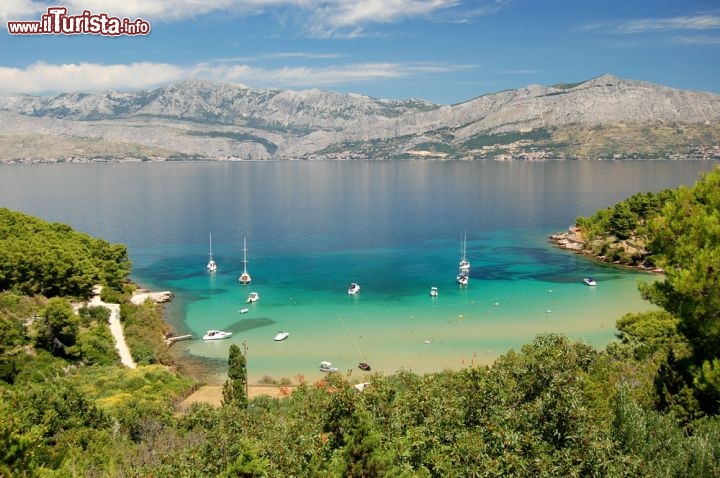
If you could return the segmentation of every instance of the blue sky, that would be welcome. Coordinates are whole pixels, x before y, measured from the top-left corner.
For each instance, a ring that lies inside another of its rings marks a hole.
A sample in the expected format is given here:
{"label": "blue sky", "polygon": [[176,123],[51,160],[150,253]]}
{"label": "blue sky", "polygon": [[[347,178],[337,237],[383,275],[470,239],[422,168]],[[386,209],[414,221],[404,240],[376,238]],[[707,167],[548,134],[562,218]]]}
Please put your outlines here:
{"label": "blue sky", "polygon": [[[716,0],[467,0],[65,0],[1,0],[0,5],[0,94],[48,94],[63,91],[89,91],[145,89],[192,78],[239,83],[255,88],[303,89],[316,88],[394,99],[421,98],[444,104],[456,103],[488,93],[530,85],[582,81],[607,73],[623,78],[642,80],[674,87],[720,93],[720,3]],[[82,11],[148,22],[152,28],[148,35],[129,36],[73,35],[11,35],[6,26],[7,21],[39,21],[49,6],[66,6],[70,15],[80,15]]]}

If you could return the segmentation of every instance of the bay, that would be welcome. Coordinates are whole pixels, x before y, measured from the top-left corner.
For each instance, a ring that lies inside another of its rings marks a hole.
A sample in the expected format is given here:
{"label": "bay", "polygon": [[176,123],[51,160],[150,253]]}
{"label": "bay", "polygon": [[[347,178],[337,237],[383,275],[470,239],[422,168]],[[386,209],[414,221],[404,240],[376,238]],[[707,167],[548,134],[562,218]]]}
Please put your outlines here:
{"label": "bay", "polygon": [[[127,245],[134,265],[132,278],[148,288],[173,291],[177,296],[167,309],[167,319],[177,333],[190,333],[197,338],[214,328],[233,331],[231,339],[207,342],[196,339],[174,345],[200,365],[207,381],[223,381],[229,344],[235,343],[247,346],[250,382],[265,376],[319,378],[318,364],[322,359],[357,376],[356,362],[365,361],[386,375],[401,369],[426,372],[490,362],[511,348],[519,348],[539,333],[558,332],[599,347],[614,339],[614,322],[624,313],[652,309],[637,293],[637,280],[656,280],[654,276],[600,264],[551,247],[547,235],[567,229],[579,215],[588,215],[636,193],[692,184],[718,163],[701,161],[567,161],[524,162],[406,161],[320,162],[217,162],[18,165],[0,167],[0,205],[69,225],[84,232]],[[461,236],[465,230],[471,269],[470,285],[464,289],[455,284]],[[244,236],[248,246],[248,269],[254,279],[250,286],[239,285]],[[211,275],[205,270],[210,232],[218,271]],[[349,282],[358,282],[362,289],[356,297],[346,294]],[[262,299],[255,304],[244,304],[249,291],[257,291]],[[279,343],[272,340],[278,329],[291,333],[288,339]],[[587,287],[580,281],[589,274],[598,280],[598,287]],[[440,289],[437,299],[428,295],[432,285]]]}

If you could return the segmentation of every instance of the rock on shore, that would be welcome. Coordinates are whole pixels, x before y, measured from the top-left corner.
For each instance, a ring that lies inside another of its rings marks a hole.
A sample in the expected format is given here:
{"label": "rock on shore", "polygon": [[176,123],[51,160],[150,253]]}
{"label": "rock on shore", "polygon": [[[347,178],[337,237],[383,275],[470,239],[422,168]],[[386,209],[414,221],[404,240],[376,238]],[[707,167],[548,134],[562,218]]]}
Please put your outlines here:
{"label": "rock on shore", "polygon": [[550,238],[553,243],[562,248],[581,252],[584,250],[585,242],[581,231],[577,226],[572,226],[565,232],[551,235]]}
{"label": "rock on shore", "polygon": [[[550,235],[550,241],[559,247],[574,252],[584,254],[596,260],[634,268],[645,271],[663,273],[662,269],[645,260],[652,254],[639,241],[631,239],[621,241],[613,236],[609,236],[588,242],[581,229],[576,226],[572,226],[565,232]],[[607,255],[597,254],[599,250],[606,250]]]}
{"label": "rock on shore", "polygon": [[136,305],[140,305],[144,303],[147,299],[150,299],[157,303],[163,303],[168,302],[175,296],[171,291],[151,292],[143,289],[139,289],[132,295],[131,302]]}

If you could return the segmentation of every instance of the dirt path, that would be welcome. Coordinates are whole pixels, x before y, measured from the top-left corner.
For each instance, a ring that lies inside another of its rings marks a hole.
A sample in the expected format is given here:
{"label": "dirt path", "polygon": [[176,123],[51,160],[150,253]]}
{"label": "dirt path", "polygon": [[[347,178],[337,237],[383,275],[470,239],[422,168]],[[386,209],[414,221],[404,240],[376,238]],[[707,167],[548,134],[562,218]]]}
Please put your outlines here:
{"label": "dirt path", "polygon": [[109,326],[116,343],[116,348],[119,354],[122,364],[127,367],[132,369],[136,368],[136,364],[132,358],[130,351],[126,343],[120,319],[120,304],[106,303],[102,301],[100,297],[101,287],[97,287],[95,290],[96,293],[88,303],[89,306],[101,306],[110,310]]}

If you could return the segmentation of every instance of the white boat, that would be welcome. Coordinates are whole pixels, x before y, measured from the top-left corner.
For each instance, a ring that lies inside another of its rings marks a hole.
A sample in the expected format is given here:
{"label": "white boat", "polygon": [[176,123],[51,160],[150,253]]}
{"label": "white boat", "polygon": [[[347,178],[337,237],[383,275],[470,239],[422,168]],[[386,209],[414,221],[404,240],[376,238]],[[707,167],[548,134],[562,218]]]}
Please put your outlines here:
{"label": "white boat", "polygon": [[211,272],[215,272],[217,269],[217,265],[215,261],[213,260],[212,245],[212,237],[210,233],[209,240],[209,261],[206,266],[207,270]]}
{"label": "white boat", "polygon": [[360,290],[360,288],[359,284],[355,283],[351,283],[348,289],[348,294],[355,295],[353,294],[357,294]]}
{"label": "white boat", "polygon": [[464,272],[469,274],[470,268],[470,264],[467,258],[466,241],[466,231],[465,231],[461,241],[461,258],[459,264],[459,270],[462,274]]}
{"label": "white boat", "polygon": [[289,333],[288,332],[280,331],[275,335],[274,340],[277,341],[281,341],[286,339],[289,335]]}
{"label": "white boat", "polygon": [[583,279],[583,283],[588,286],[596,286],[597,284],[597,283],[594,279],[590,277],[587,277]]}
{"label": "white boat", "polygon": [[256,292],[251,292],[248,296],[246,303],[253,303],[259,301],[259,294]]}
{"label": "white boat", "polygon": [[321,361],[320,364],[319,370],[322,372],[328,373],[337,372],[338,368],[332,366],[332,363],[328,361]]}
{"label": "white boat", "polygon": [[457,283],[463,286],[467,286],[469,282],[469,276],[465,273],[459,273],[456,279]]}
{"label": "white boat", "polygon": [[243,243],[243,271],[239,278],[239,282],[242,284],[247,284],[251,282],[251,277],[247,271],[247,257],[246,239],[244,236]]}
{"label": "white boat", "polygon": [[436,287],[431,287],[430,292],[430,296],[433,297],[437,297],[438,295],[438,288]]}
{"label": "white boat", "polygon": [[216,330],[208,330],[204,336],[203,335],[203,340],[215,340],[224,339],[229,337],[233,335],[232,334],[231,332]]}
{"label": "white boat", "polygon": [[241,314],[244,314],[248,312],[249,310],[248,308],[244,308],[237,311]]}

